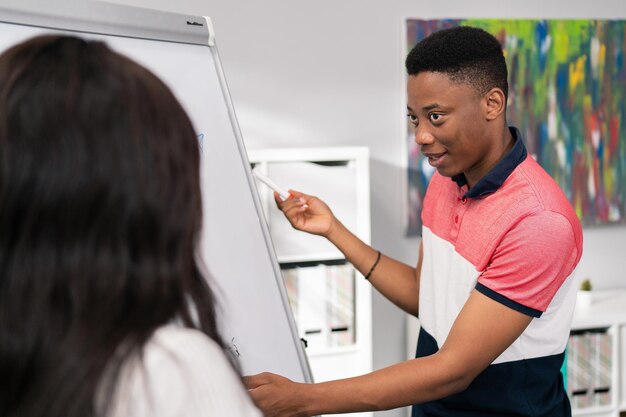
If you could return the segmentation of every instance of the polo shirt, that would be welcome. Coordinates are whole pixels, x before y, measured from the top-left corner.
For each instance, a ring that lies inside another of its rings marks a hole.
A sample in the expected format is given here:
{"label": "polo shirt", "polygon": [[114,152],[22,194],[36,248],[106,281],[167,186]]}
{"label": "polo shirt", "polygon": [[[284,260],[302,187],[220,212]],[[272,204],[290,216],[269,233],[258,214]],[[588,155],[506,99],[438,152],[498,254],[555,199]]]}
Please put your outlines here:
{"label": "polo shirt", "polygon": [[534,318],[523,334],[474,380],[465,391],[442,399],[414,406],[412,416],[478,417],[497,416],[570,417],[571,411],[560,371],[569,334],[576,296],[573,274],[582,253],[582,231],[579,220],[566,197],[557,184],[526,151],[518,129],[510,127],[515,141],[512,149],[470,190],[462,174],[451,179],[434,173],[426,193],[422,214],[424,255],[420,279],[419,308],[420,329],[416,358],[435,354],[445,341],[456,318],[474,289],[502,304]]}

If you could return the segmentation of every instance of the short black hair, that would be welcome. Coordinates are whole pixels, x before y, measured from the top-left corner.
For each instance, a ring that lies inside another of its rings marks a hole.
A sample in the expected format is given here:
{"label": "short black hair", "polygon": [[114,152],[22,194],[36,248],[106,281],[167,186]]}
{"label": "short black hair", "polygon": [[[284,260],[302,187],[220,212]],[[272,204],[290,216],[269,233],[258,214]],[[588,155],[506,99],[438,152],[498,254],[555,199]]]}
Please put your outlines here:
{"label": "short black hair", "polygon": [[473,87],[482,95],[494,87],[500,88],[508,97],[507,67],[500,42],[491,34],[482,29],[468,26],[460,26],[438,31],[430,35],[421,41],[411,50],[406,59],[405,65],[409,75],[416,75],[422,72],[437,72],[446,74],[454,81],[467,84]]}

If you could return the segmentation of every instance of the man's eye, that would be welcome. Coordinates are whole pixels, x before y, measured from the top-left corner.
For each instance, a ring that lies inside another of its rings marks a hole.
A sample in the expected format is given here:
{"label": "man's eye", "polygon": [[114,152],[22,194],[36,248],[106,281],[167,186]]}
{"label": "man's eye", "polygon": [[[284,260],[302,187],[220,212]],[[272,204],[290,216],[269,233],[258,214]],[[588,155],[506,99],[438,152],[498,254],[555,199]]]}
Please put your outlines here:
{"label": "man's eye", "polygon": [[414,124],[418,122],[418,120],[416,116],[411,114],[407,114],[408,119],[411,123],[415,123]]}
{"label": "man's eye", "polygon": [[436,113],[432,113],[428,115],[430,116],[429,117],[432,122],[436,122],[440,120],[441,116],[441,115]]}

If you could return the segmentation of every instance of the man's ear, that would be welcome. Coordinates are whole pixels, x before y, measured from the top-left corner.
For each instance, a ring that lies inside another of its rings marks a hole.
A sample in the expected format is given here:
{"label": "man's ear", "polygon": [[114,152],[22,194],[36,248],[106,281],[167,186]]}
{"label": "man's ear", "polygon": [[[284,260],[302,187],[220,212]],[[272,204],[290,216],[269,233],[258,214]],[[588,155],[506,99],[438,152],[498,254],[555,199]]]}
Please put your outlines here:
{"label": "man's ear", "polygon": [[495,87],[490,90],[484,96],[484,101],[485,115],[487,120],[489,121],[497,119],[500,115],[504,114],[506,107],[506,101],[504,93],[500,88]]}

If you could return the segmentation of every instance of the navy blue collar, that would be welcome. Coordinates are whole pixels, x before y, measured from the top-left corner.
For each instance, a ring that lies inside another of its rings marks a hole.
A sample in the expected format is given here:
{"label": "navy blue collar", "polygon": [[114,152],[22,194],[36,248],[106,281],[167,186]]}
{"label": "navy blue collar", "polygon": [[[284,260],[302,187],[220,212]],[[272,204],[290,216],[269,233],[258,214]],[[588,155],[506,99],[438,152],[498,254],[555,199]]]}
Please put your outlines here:
{"label": "navy blue collar", "polygon": [[[516,127],[510,126],[509,129],[513,137],[514,144],[511,150],[484,176],[470,189],[463,195],[463,198],[476,198],[493,193],[499,189],[499,188],[518,165],[526,159],[527,153],[526,149],[521,138],[521,133]],[[451,178],[460,187],[467,185],[467,181],[463,173]]]}

